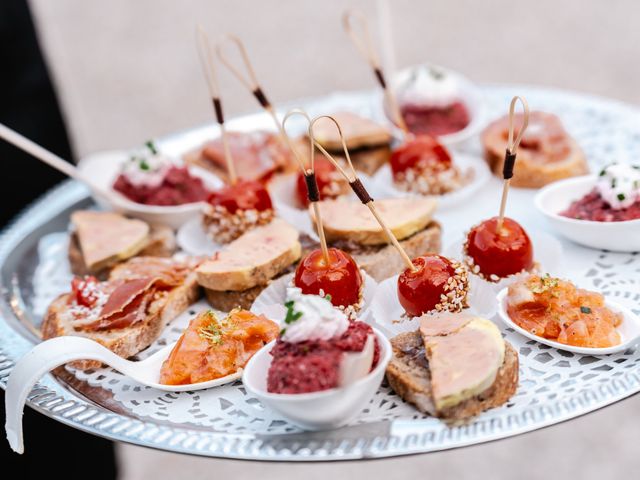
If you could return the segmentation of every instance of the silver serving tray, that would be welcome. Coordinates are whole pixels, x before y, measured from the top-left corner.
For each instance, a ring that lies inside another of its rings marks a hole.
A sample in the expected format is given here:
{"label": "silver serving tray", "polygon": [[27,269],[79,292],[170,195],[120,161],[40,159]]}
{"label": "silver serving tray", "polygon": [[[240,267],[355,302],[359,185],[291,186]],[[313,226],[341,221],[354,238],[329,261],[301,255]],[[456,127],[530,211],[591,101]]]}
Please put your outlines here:
{"label": "silver serving tray", "polygon": [[[353,459],[383,457],[441,450],[513,436],[577,417],[620,400],[640,391],[640,354],[632,350],[619,355],[600,358],[566,355],[505,330],[505,335],[520,351],[522,383],[515,400],[508,405],[482,415],[466,425],[451,427],[411,410],[384,387],[359,422],[334,431],[309,433],[290,428],[239,428],[233,421],[209,427],[199,422],[171,422],[158,415],[139,415],[95,381],[81,380],[66,369],[58,369],[55,375],[47,375],[28,396],[28,406],[74,428],[111,439],[177,452],[220,457],[288,461]],[[14,363],[37,342],[40,318],[33,314],[34,272],[43,259],[39,258],[38,241],[46,234],[67,231],[69,215],[75,209],[92,205],[88,192],[82,185],[68,181],[52,190],[28,208],[0,234],[0,387],[4,388]],[[484,89],[489,118],[502,114],[512,94],[526,94],[532,107],[559,113],[567,123],[570,131],[580,142],[594,166],[608,161],[611,156],[640,158],[640,134],[636,129],[639,117],[636,110],[613,101],[552,90],[523,87],[489,87]],[[563,243],[571,271],[578,271],[598,289],[637,310],[640,299],[640,260],[639,255],[598,252]],[[301,103],[313,114],[347,108],[382,119],[377,97],[369,93],[340,94]],[[183,152],[214,133],[214,128],[204,127],[164,139],[160,146],[170,153]],[[236,128],[270,127],[264,115],[252,115],[233,120]],[[525,206],[533,227],[543,229],[545,225]],[[478,155],[478,143],[462,147]]]}

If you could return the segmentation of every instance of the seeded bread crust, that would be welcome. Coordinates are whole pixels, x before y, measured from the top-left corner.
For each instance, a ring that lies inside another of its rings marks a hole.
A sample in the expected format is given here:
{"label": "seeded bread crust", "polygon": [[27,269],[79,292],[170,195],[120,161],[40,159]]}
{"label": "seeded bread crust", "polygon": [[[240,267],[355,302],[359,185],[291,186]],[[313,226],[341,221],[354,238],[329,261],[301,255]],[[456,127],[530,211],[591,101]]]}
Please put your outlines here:
{"label": "seeded bread crust", "polygon": [[228,312],[238,307],[246,310],[250,309],[253,303],[258,296],[268,285],[259,285],[243,291],[217,291],[209,289],[205,289],[205,296],[208,302],[213,308],[224,312]]}
{"label": "seeded bread crust", "polygon": [[400,334],[391,340],[393,356],[387,368],[386,375],[389,385],[399,396],[422,412],[441,418],[452,423],[462,423],[486,410],[500,406],[507,402],[516,392],[519,378],[519,365],[518,354],[511,344],[505,342],[505,358],[493,384],[485,391],[452,407],[436,411],[433,403],[428,363],[424,354],[424,343],[419,331]]}
{"label": "seeded bread crust", "polygon": [[[143,321],[129,328],[117,329],[98,332],[86,332],[77,330],[66,320],[62,314],[68,307],[69,293],[58,296],[49,307],[44,319],[41,329],[43,340],[66,335],[80,336],[91,339],[101,344],[123,358],[128,358],[138,353],[146,348],[158,338],[166,326],[199,298],[201,293],[194,274],[190,274],[182,285],[172,290],[165,296],[151,303],[148,310],[149,314]],[[73,367],[81,369],[97,368],[101,367],[101,362],[90,360],[80,360],[70,363]]]}

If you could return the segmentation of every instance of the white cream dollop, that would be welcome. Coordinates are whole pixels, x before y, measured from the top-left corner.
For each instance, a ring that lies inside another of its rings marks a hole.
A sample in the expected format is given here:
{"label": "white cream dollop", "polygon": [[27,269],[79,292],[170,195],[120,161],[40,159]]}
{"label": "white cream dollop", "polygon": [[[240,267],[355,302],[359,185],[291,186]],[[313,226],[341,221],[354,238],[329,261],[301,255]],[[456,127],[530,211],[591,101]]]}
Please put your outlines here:
{"label": "white cream dollop", "polygon": [[640,167],[616,163],[606,167],[601,171],[597,182],[596,187],[601,197],[610,205],[612,209],[622,209],[627,208],[634,204],[636,201],[640,201]]}
{"label": "white cream dollop", "polygon": [[327,340],[343,334],[349,328],[349,320],[343,312],[333,306],[331,302],[325,298],[317,295],[304,295],[299,287],[287,287],[287,300],[294,302],[293,310],[301,313],[300,318],[289,324],[283,325],[284,331],[281,337],[285,342],[296,343],[312,340]]}
{"label": "white cream dollop", "polygon": [[446,107],[459,100],[460,100],[460,86],[455,78],[436,67],[422,66],[412,71],[405,81],[399,84],[396,88],[399,104],[413,104],[438,107]]}
{"label": "white cream dollop", "polygon": [[135,152],[123,165],[121,172],[128,180],[133,185],[139,187],[149,187],[154,188],[161,185],[168,171],[174,163],[171,158],[159,153],[152,153],[145,151],[140,152]]}

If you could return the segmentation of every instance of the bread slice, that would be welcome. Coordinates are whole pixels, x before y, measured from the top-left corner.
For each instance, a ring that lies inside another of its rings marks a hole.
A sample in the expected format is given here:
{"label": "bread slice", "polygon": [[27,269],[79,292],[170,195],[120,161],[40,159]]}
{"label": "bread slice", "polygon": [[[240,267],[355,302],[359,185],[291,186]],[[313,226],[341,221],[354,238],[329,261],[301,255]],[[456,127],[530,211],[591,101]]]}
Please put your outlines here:
{"label": "bread slice", "polygon": [[[177,244],[174,231],[166,225],[152,224],[147,239],[146,244],[132,256],[171,257],[177,249]],[[93,275],[100,279],[104,279],[108,277],[110,270],[118,263],[125,260],[117,260],[100,268],[89,269],[86,264],[80,244],[78,236],[76,232],[72,232],[69,239],[68,254],[71,270],[74,275],[78,276]]]}
{"label": "bread slice", "polygon": [[223,250],[215,254],[213,258],[202,263],[196,270],[198,282],[204,288],[221,292],[228,291],[240,292],[261,285],[265,285],[275,276],[300,258],[301,250],[298,231],[282,219],[276,218],[271,223],[251,230],[232,242]]}
{"label": "bread slice", "polygon": [[[388,243],[388,238],[384,231],[367,206],[355,200],[337,199],[320,201],[318,204],[323,221],[324,231],[328,242],[340,240],[347,240],[360,245],[383,245]],[[401,198],[383,199],[375,202],[376,209],[389,228],[398,240],[403,240],[426,228],[431,222],[437,203],[434,199],[427,197],[412,197],[410,198]],[[315,225],[314,210],[310,207],[309,212]]]}
{"label": "bread slice", "polygon": [[[47,339],[65,335],[82,336],[96,341],[123,358],[128,358],[138,353],[146,348],[158,338],[166,326],[199,298],[200,292],[195,273],[190,273],[186,278],[183,284],[173,289],[163,296],[153,301],[148,308],[148,316],[142,321],[129,328],[115,329],[103,331],[83,331],[75,329],[70,321],[66,319],[64,313],[68,308],[70,294],[64,294],[55,299],[48,309],[41,328],[43,339]],[[96,368],[101,366],[101,362],[90,360],[80,360],[72,363],[73,367],[81,369]]]}
{"label": "bread slice", "polygon": [[[517,158],[511,185],[515,187],[530,188],[539,188],[555,181],[575,176],[587,174],[589,170],[585,154],[575,140],[568,135],[557,116],[541,112],[532,112],[529,125],[517,154]],[[508,117],[503,117],[490,124],[482,134],[482,140],[485,158],[494,174],[501,178],[503,174],[505,151],[507,145]],[[540,150],[527,148],[526,137],[528,132],[533,131],[532,135],[536,135],[535,130],[542,131],[549,146]]]}
{"label": "bread slice", "polygon": [[[353,150],[349,150],[350,157],[355,169],[358,171],[371,176],[377,172],[379,168],[388,163],[390,159],[392,151],[389,143],[384,145],[367,147],[363,147]],[[342,151],[331,152],[336,160],[344,159],[345,162]]]}
{"label": "bread slice", "polygon": [[434,398],[433,381],[428,358],[429,354],[425,346],[425,340],[419,331],[402,333],[391,340],[393,356],[387,368],[386,376],[390,386],[398,395],[424,413],[441,418],[454,423],[464,422],[488,409],[500,406],[508,401],[510,397],[514,395],[517,388],[519,375],[519,365],[517,352],[509,343],[505,341],[504,359],[490,386],[482,391],[453,405],[437,408]]}

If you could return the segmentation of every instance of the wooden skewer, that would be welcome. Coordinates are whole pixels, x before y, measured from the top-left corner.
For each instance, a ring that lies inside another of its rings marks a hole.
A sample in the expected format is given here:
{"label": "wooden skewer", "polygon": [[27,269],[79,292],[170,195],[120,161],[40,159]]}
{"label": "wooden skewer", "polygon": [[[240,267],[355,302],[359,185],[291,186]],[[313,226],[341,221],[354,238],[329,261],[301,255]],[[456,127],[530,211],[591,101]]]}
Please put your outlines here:
{"label": "wooden skewer", "polygon": [[[500,232],[503,226],[506,206],[510,183],[513,174],[518,146],[519,146],[524,132],[528,126],[529,118],[529,107],[525,97],[515,96],[511,100],[509,112],[509,125],[508,142],[506,150],[503,171],[503,177],[504,181],[501,201],[497,225],[497,232]],[[514,121],[515,108],[518,100],[521,102],[523,109],[523,123],[514,140],[514,132],[515,128]]]}
{"label": "wooden skewer", "polygon": [[216,71],[210,42],[208,36],[201,25],[197,25],[196,31],[199,56],[211,98],[218,125],[220,129],[223,148],[230,184],[233,185],[237,182],[237,176],[234,163],[229,144],[228,136],[225,125],[219,86],[217,79]]}
{"label": "wooden skewer", "polygon": [[[284,144],[289,144],[286,133],[283,128],[271,103],[266,96],[258,82],[256,74],[243,42],[236,36],[232,34],[225,34],[222,40],[216,46],[216,51],[220,60],[236,78],[239,82],[245,86],[254,96],[263,109],[270,115],[274,122]],[[225,41],[230,41],[237,47],[248,76],[244,75],[228,58],[224,52],[223,45]]]}
{"label": "wooden skewer", "polygon": [[[359,178],[351,160],[341,127],[334,117],[327,115],[321,115],[312,120],[309,126],[309,137],[313,143],[336,168],[348,182],[354,192],[361,202],[366,205],[380,225],[388,239],[396,249],[409,269],[413,272],[417,270],[411,259],[400,244],[396,237],[386,224],[377,210],[374,200],[369,194]],[[327,150],[315,140],[313,134],[313,128],[316,122],[322,118],[326,118],[332,121],[337,127],[348,166],[349,172],[339,164]]]}
{"label": "wooden skewer", "polygon": [[0,138],[1,138],[17,147],[41,161],[73,179],[78,180],[108,199],[113,206],[118,209],[128,209],[136,205],[134,202],[116,193],[97,184],[89,177],[75,166],[53,153],[6,126],[0,123]]}
{"label": "wooden skewer", "polygon": [[311,125],[311,120],[308,114],[303,109],[291,109],[284,117],[282,123],[282,128],[287,143],[297,161],[306,180],[308,198],[313,208],[315,221],[320,241],[321,248],[325,265],[329,265],[330,261],[324,227],[318,203],[319,199],[319,191],[315,174],[315,149],[314,147],[315,139],[310,136],[310,167],[307,168],[304,161],[290,140],[289,136],[286,132],[286,122],[292,115],[303,115]]}
{"label": "wooden skewer", "polygon": [[[360,10],[351,9],[345,11],[343,15],[343,27],[358,51],[372,68],[377,81],[383,90],[387,103],[392,111],[395,118],[396,125],[401,129],[405,136],[411,133],[410,132],[403,117],[393,90],[389,85],[385,78],[379,57],[375,50],[368,26],[368,22],[364,14]],[[354,25],[356,21],[360,24],[361,36],[355,34]]]}

